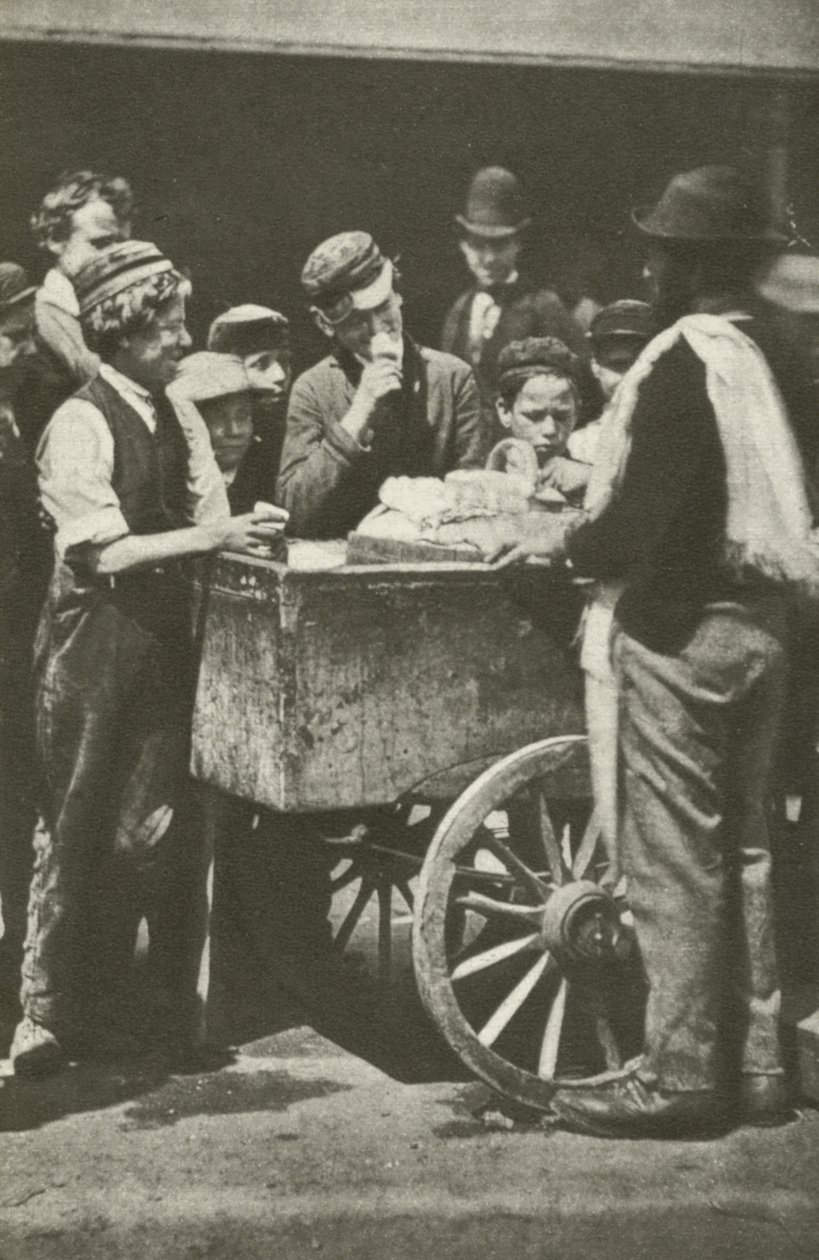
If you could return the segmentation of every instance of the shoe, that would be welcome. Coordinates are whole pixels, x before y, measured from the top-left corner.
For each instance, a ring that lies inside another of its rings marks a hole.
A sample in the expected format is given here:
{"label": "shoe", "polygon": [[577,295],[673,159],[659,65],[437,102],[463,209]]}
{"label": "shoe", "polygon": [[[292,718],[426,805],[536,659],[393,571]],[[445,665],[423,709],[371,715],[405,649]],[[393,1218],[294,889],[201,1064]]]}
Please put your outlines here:
{"label": "shoe", "polygon": [[743,1074],[740,1085],[739,1104],[739,1117],[742,1124],[758,1127],[773,1127],[787,1123],[796,1117],[789,1087],[783,1075]]}
{"label": "shoe", "polygon": [[716,1137],[728,1129],[726,1113],[716,1093],[710,1090],[672,1093],[664,1093],[642,1081],[635,1070],[575,1084],[563,1083],[553,1096],[550,1106],[564,1128],[589,1135],[612,1138]]}
{"label": "shoe", "polygon": [[43,1025],[25,1015],[16,1027],[9,1055],[15,1074],[19,1076],[41,1077],[57,1073],[65,1067],[68,1061],[66,1053],[55,1035]]}

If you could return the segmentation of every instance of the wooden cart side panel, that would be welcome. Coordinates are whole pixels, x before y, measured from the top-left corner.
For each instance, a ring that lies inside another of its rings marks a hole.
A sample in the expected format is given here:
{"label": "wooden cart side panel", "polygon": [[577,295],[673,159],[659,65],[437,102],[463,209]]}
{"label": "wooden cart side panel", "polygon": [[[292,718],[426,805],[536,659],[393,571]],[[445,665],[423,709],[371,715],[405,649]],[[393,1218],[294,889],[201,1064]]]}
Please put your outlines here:
{"label": "wooden cart side panel", "polygon": [[248,587],[240,593],[212,589],[208,592],[193,725],[191,769],[196,778],[235,795],[269,805],[279,804],[283,793],[283,735],[293,694],[292,657],[285,647],[289,637],[282,633],[282,587],[272,582],[264,589]]}
{"label": "wooden cart side panel", "polygon": [[577,662],[540,630],[491,577],[455,582],[439,578],[405,580],[345,580],[333,574],[331,580],[303,585],[299,601],[293,722],[287,729],[287,773],[283,808],[330,808],[390,802],[449,767],[504,754],[540,737],[583,731]]}

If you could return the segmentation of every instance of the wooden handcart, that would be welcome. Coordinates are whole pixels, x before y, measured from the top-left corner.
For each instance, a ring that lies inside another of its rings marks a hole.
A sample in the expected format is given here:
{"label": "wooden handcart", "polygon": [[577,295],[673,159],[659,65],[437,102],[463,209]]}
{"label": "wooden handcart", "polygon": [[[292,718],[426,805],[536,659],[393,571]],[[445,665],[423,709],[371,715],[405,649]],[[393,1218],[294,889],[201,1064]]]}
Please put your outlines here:
{"label": "wooden handcart", "polygon": [[236,796],[288,814],[332,810],[348,823],[335,838],[340,863],[333,882],[350,904],[335,943],[344,948],[371,898],[378,898],[380,971],[389,972],[393,896],[402,897],[413,916],[413,959],[421,1000],[448,1043],[469,1068],[504,1094],[533,1106],[547,1106],[555,1076],[618,1067],[634,1049],[629,1008],[634,1002],[636,964],[625,905],[607,881],[608,866],[591,803],[579,670],[572,644],[581,599],[575,589],[541,571],[508,577],[480,564],[347,566],[334,545],[292,544],[290,564],[222,555],[211,570],[200,613],[202,663],[193,731],[193,769],[198,778]]}

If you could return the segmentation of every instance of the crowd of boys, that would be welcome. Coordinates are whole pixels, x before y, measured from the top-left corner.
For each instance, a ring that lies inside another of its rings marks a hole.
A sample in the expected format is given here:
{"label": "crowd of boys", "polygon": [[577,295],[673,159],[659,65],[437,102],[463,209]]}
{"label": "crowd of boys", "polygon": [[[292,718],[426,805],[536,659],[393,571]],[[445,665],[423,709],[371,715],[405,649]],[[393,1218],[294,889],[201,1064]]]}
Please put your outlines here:
{"label": "crowd of boys", "polygon": [[[558,1091],[554,1108],[566,1126],[615,1135],[709,1128],[724,1121],[720,1063],[728,909],[744,922],[739,949],[746,969],[740,1103],[748,1117],[776,1118],[787,1105],[777,1040],[778,980],[770,943],[768,793],[786,695],[794,592],[815,600],[812,481],[819,431],[808,354],[818,302],[815,260],[789,257],[753,186],[730,168],[706,167],[673,180],[658,204],[634,214],[648,245],[652,300],[592,304],[582,328],[553,289],[528,277],[520,260],[531,221],[516,177],[496,166],[476,173],[455,224],[472,283],[447,313],[439,350],[416,343],[404,326],[399,271],[366,231],[345,231],[317,245],[301,270],[303,294],[330,353],[294,380],[286,316],[253,303],[226,309],[211,323],[206,348],[193,351],[184,309],[192,284],[153,243],[131,238],[136,207],[127,181],[80,170],[62,176],[31,220],[51,267],[38,289],[13,262],[0,265],[0,1001],[17,1022],[10,1053],[17,1073],[47,1074],[80,1054],[121,1053],[146,1036],[173,1048],[191,1036],[196,933],[201,929],[201,802],[187,776],[187,735],[195,674],[186,562],[224,547],[263,555],[284,531],[306,538],[344,537],[372,510],[387,476],[435,476],[484,465],[499,436],[531,446],[541,485],[586,508],[580,524],[540,544],[539,559],[594,581],[583,651],[595,797],[613,864],[624,869],[650,989],[645,1055],[622,1075]],[[136,932],[148,920],[153,1001],[147,1026],[126,1018]],[[499,559],[501,566],[530,558],[522,545]],[[327,893],[320,871],[309,881],[319,904]]]}

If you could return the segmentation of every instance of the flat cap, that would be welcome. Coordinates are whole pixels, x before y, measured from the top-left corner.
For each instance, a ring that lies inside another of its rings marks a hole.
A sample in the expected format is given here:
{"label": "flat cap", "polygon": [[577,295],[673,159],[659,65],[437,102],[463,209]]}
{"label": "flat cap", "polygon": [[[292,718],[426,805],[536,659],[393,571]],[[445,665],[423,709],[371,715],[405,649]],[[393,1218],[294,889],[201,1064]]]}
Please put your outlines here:
{"label": "flat cap", "polygon": [[757,290],[763,298],[793,313],[805,315],[819,315],[819,257],[801,254],[781,254],[772,263],[757,283]]}
{"label": "flat cap", "polygon": [[593,318],[588,331],[588,337],[592,342],[612,338],[624,338],[649,340],[653,335],[653,309],[648,303],[637,300],[623,299],[614,302],[602,308]]}
{"label": "flat cap", "polygon": [[499,383],[503,382],[504,378],[531,376],[541,372],[549,372],[563,375],[576,383],[580,361],[561,340],[554,337],[531,337],[511,342],[502,349],[497,361],[497,371]]}
{"label": "flat cap", "polygon": [[72,280],[82,315],[114,296],[157,275],[174,271],[173,265],[153,243],[135,240],[128,240],[108,246],[78,271]]}
{"label": "flat cap", "polygon": [[310,303],[320,308],[331,322],[340,322],[352,309],[369,310],[381,305],[387,300],[392,289],[394,275],[392,263],[384,257],[376,243],[367,232],[354,231],[340,233],[322,242],[310,255],[301,273],[302,286]]}
{"label": "flat cap", "polygon": [[195,402],[203,402],[251,390],[242,359],[237,356],[209,351],[200,351],[187,356],[180,361],[172,388],[174,395]]}
{"label": "flat cap", "polygon": [[242,358],[267,351],[283,349],[289,346],[289,321],[284,315],[270,308],[255,304],[247,303],[227,309],[213,321],[208,332],[207,347],[212,351],[236,355]]}

